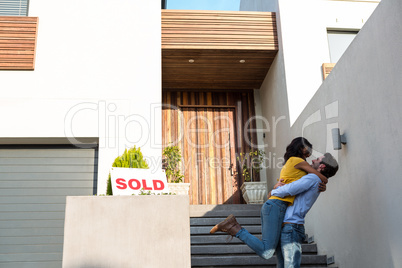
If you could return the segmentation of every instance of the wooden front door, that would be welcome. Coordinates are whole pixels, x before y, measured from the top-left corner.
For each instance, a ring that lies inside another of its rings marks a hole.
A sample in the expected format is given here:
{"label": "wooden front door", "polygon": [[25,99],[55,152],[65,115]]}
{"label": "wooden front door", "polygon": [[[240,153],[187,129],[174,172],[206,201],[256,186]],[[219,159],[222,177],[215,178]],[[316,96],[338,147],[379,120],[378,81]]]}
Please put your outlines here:
{"label": "wooden front door", "polygon": [[235,168],[236,164],[234,109],[226,108],[181,108],[183,123],[183,134],[181,147],[183,148],[184,164],[183,168],[186,181],[190,182],[190,204],[238,204],[242,201],[238,185],[237,176]]}
{"label": "wooden front door", "polygon": [[256,129],[255,121],[248,122],[254,115],[254,101],[253,91],[218,91],[214,92],[206,91],[162,91],[162,98],[163,107],[162,112],[162,137],[163,147],[172,145],[180,148],[183,157],[182,170],[185,176],[184,181],[191,183],[190,190],[190,198],[191,204],[240,204],[244,202],[239,189],[243,180],[236,168],[237,157],[240,153],[248,152],[250,143],[256,144],[256,134],[249,129]]}

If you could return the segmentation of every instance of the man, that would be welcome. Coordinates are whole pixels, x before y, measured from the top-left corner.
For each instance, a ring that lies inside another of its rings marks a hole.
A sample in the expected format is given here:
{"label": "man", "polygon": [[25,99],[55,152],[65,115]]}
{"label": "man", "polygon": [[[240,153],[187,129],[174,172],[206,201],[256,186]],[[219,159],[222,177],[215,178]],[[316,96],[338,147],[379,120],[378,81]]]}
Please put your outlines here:
{"label": "man", "polygon": [[[278,260],[278,267],[283,268],[295,267],[294,268],[300,267],[301,261],[301,242],[305,239],[304,218],[315,202],[320,194],[319,187],[321,181],[317,175],[310,173],[298,180],[289,184],[278,183],[270,193],[270,195],[281,197],[290,196],[296,196],[293,205],[288,207],[286,210],[285,216],[281,233],[281,239],[276,251]],[[312,161],[312,167],[328,178],[329,178],[335,175],[338,169],[338,163],[331,154],[327,153],[326,154]]]}

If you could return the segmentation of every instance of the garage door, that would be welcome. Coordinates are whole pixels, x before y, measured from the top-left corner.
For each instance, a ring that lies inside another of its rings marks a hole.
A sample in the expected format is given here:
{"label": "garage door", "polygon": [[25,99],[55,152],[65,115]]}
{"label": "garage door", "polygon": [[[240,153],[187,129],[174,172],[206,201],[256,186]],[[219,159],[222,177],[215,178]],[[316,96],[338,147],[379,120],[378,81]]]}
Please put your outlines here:
{"label": "garage door", "polygon": [[65,208],[66,196],[83,195],[92,195],[96,193],[97,164],[97,149],[81,149],[70,147],[26,147],[8,146],[10,147],[0,147],[0,267],[11,268],[38,267],[42,268],[51,267],[61,267],[62,261]]}

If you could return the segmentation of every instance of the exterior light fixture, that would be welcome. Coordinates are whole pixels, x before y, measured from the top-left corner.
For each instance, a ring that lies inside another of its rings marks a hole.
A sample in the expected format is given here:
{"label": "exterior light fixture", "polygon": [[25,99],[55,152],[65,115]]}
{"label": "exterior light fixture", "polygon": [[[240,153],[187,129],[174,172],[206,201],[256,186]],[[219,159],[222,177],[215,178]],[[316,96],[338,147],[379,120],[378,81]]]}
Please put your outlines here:
{"label": "exterior light fixture", "polygon": [[195,62],[194,59],[189,59],[189,63],[194,63]]}
{"label": "exterior light fixture", "polygon": [[242,63],[245,63],[245,60],[243,59],[238,62]]}
{"label": "exterior light fixture", "polygon": [[342,149],[342,144],[347,144],[345,134],[341,135],[340,133],[340,129],[339,128],[335,128],[333,129],[332,130],[332,134],[333,146],[334,150],[338,150]]}

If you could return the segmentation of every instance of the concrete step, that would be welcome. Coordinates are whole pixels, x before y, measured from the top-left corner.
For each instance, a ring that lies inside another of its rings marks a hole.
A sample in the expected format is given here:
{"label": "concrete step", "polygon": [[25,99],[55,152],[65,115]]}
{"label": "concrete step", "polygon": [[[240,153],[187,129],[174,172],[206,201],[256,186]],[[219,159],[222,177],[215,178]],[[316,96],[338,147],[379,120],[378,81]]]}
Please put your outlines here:
{"label": "concrete step", "polygon": [[[232,240],[228,241],[228,238],[230,238],[230,236],[223,233],[216,233],[212,235],[209,234],[205,235],[206,234],[196,235],[197,234],[191,235],[191,243],[192,245],[213,244],[242,244],[243,242],[238,239],[233,238]],[[262,238],[261,232],[256,234],[254,234],[254,236],[261,240]]]}
{"label": "concrete step", "polygon": [[[272,265],[273,264],[264,264],[262,265],[246,265],[248,266],[240,265],[221,266],[192,266],[192,268],[202,268],[200,267],[207,268],[213,268],[217,267],[224,268],[253,268],[272,267],[276,267],[276,264]],[[325,267],[332,268],[338,268],[338,266],[334,266],[318,265],[303,265],[302,263],[301,268],[321,268]]]}
{"label": "concrete step", "polygon": [[190,205],[190,217],[194,217],[225,218],[229,215],[233,214],[237,217],[260,217],[260,211],[262,205],[257,204],[255,205]]}
{"label": "concrete step", "polygon": [[[235,238],[227,242],[228,236],[226,233],[218,232],[213,235],[209,234],[210,229],[216,224],[225,219],[228,215],[232,214],[236,216],[238,222],[252,234],[261,240],[261,224],[260,215],[261,205],[199,205],[190,207],[191,256],[192,268],[211,268],[215,267],[238,268],[276,267],[276,256],[268,260],[262,259],[239,239]],[[317,255],[317,244],[303,244],[302,249],[303,253],[302,258],[302,267],[316,268],[321,267],[327,267],[326,262],[327,259],[325,255]]]}
{"label": "concrete step", "polygon": [[[191,245],[191,255],[218,255],[223,254],[221,255],[236,254],[255,254],[254,251],[244,244],[223,244],[225,245],[219,244],[212,244],[208,245]],[[303,254],[317,254],[317,244],[302,244],[302,250]]]}
{"label": "concrete step", "polygon": [[[248,265],[246,266],[240,265],[220,266],[192,266],[192,268],[213,268],[217,267],[232,268],[254,268],[271,267],[276,267],[276,265],[269,265],[263,264],[265,265]],[[338,268],[337,266],[335,267],[331,266],[313,265],[314,266],[308,265],[301,265],[301,268],[321,268],[325,267],[332,268]]]}
{"label": "concrete step", "polygon": [[[211,226],[211,228],[220,222],[224,220],[225,220],[226,217],[208,218],[203,217],[201,218],[191,218],[190,221],[190,225],[193,226]],[[239,223],[241,225],[257,225],[261,226],[261,220],[260,216],[256,217],[236,217],[236,219]]]}
{"label": "concrete step", "polygon": [[[226,241],[227,237],[228,236],[221,233],[217,233],[213,235],[191,235],[191,244],[193,245],[212,244],[224,244],[222,245],[229,244],[243,244],[243,242],[238,239],[232,239],[232,240],[228,242]],[[261,234],[258,234],[254,236],[258,237],[257,238],[261,239]]]}
{"label": "concrete step", "polygon": [[[261,258],[255,254],[247,254],[224,256],[225,255],[211,256],[213,255],[205,256],[192,256],[191,259],[192,267],[222,267],[243,266],[249,267],[253,265],[256,266],[261,265],[270,266],[276,266],[276,256],[273,257],[267,260]],[[327,259],[325,255],[302,255],[302,265],[313,265],[317,266],[326,267],[326,259]]]}
{"label": "concrete step", "polygon": [[[196,235],[210,235],[210,231],[213,226],[190,226],[190,234],[193,235],[193,234]],[[241,226],[248,230],[251,234],[261,234],[261,225],[243,225]],[[226,233],[222,232],[216,232],[216,234],[227,235]]]}

